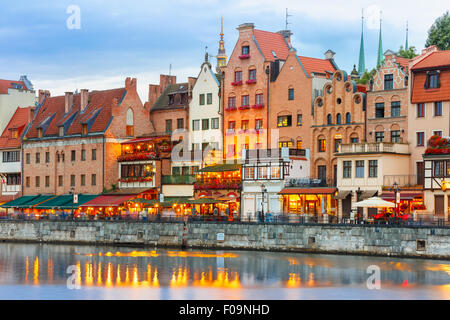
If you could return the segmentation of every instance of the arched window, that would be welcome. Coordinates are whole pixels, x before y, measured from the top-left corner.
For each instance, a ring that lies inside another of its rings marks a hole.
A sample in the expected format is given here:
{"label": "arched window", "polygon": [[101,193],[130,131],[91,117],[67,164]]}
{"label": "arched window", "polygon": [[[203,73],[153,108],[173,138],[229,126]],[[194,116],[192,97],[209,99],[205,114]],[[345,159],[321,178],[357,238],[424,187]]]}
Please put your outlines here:
{"label": "arched window", "polygon": [[347,112],[346,115],[346,123],[349,124],[351,123],[351,116],[350,112]]}
{"label": "arched window", "polygon": [[132,109],[131,108],[127,110],[126,119],[126,135],[129,136],[134,136],[134,114]]}
{"label": "arched window", "polygon": [[330,125],[332,124],[332,116],[333,115],[329,114],[327,116],[327,124]]}
{"label": "arched window", "polygon": [[341,115],[339,112],[336,116],[336,124],[341,124],[341,119],[342,121],[341,116]]}

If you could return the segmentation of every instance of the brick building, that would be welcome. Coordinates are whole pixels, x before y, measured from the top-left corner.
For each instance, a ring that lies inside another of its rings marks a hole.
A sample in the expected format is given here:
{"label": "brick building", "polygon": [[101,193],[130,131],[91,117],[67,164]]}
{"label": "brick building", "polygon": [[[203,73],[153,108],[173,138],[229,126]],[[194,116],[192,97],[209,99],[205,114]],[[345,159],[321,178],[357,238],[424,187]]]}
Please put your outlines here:
{"label": "brick building", "polygon": [[68,194],[71,190],[78,194],[97,194],[118,185],[118,164],[117,159],[121,154],[120,142],[133,137],[151,133],[152,129],[149,122],[149,110],[144,108],[136,90],[136,79],[127,78],[123,88],[99,91],[90,91],[83,89],[78,95],[68,91],[64,96],[51,97],[40,94],[40,100],[35,112],[35,118],[24,135],[21,156],[23,160],[22,189],[24,195],[48,194],[57,195]]}

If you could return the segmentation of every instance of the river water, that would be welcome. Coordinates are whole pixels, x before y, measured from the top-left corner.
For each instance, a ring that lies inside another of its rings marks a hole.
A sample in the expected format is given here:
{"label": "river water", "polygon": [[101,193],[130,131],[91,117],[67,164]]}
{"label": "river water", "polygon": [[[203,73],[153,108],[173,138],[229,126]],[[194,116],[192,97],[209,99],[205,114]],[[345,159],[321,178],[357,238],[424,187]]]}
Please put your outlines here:
{"label": "river water", "polygon": [[[273,299],[277,300],[286,299],[450,299],[450,261],[313,254],[244,251],[153,249],[143,248],[37,244],[0,243],[0,299],[208,299]],[[376,270],[380,272],[380,288],[376,289]]]}

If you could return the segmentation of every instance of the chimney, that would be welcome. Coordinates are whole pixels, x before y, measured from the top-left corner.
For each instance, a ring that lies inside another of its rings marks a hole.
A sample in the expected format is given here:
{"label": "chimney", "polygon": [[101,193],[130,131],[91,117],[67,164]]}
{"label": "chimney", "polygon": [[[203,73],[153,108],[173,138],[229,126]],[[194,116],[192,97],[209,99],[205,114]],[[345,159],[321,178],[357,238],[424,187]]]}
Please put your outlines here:
{"label": "chimney", "polygon": [[250,33],[248,34],[252,34],[254,29],[254,23],[244,23],[240,25],[239,26],[237,29],[239,32],[240,36],[245,33],[245,34]]}
{"label": "chimney", "polygon": [[334,58],[335,52],[333,52],[333,51],[329,49],[329,50],[326,51],[324,55],[325,55],[325,59],[328,60],[333,60]]}
{"label": "chimney", "polygon": [[125,89],[128,91],[137,91],[137,80],[138,79],[134,78],[127,77],[125,81]]}
{"label": "chimney", "polygon": [[192,77],[188,77],[188,84],[190,91],[195,84],[197,80],[197,78]]}
{"label": "chimney", "polygon": [[166,85],[172,84],[176,84],[176,76],[165,75],[161,74],[160,77],[160,94],[161,94],[163,90],[168,86]]}
{"label": "chimney", "polygon": [[88,105],[88,101],[89,93],[88,89],[81,89],[80,96],[80,111],[83,112],[87,106]]}
{"label": "chimney", "polygon": [[150,84],[149,87],[148,101],[151,107],[154,104],[159,97],[160,95],[160,85]]}
{"label": "chimney", "polygon": [[73,92],[65,92],[65,113],[67,114],[73,105]]}
{"label": "chimney", "polygon": [[41,104],[42,104],[45,98],[45,94],[44,90],[39,89],[38,92],[38,103]]}
{"label": "chimney", "polygon": [[282,30],[277,32],[277,33],[281,34],[285,40],[288,45],[289,48],[292,48],[291,39],[291,35],[293,35],[293,33],[289,30]]}

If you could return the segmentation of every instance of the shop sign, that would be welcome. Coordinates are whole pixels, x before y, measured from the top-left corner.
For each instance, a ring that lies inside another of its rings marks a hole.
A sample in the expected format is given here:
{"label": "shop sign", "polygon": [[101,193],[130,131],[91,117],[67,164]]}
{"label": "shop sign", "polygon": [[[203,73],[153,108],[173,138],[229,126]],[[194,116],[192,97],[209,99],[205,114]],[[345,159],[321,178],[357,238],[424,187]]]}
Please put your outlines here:
{"label": "shop sign", "polygon": [[225,237],[224,233],[217,233],[216,239],[218,240],[216,241],[223,242],[224,240],[224,235]]}

